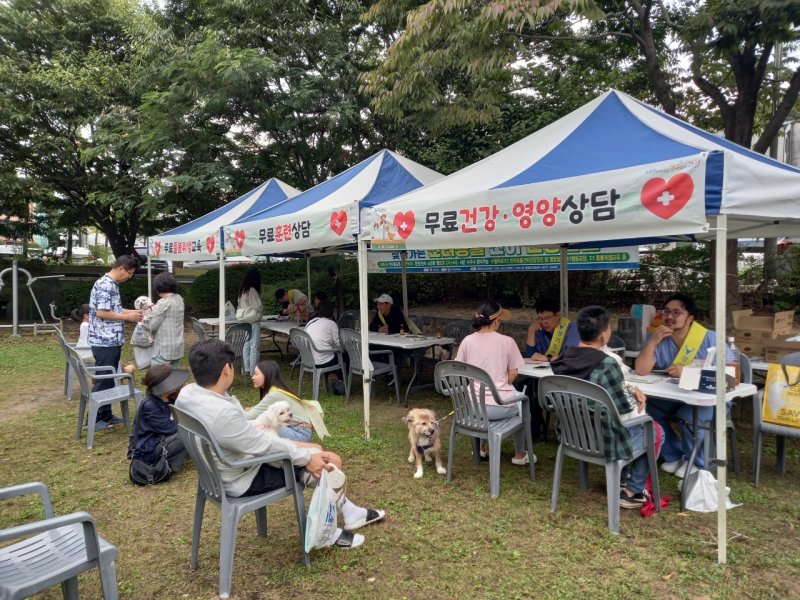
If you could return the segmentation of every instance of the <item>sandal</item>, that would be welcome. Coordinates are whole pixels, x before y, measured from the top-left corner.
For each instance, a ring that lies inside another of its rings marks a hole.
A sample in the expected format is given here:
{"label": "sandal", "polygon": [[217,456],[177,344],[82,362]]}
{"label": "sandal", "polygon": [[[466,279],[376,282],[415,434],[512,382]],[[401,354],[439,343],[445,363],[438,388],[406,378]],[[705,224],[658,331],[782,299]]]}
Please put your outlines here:
{"label": "sandal", "polygon": [[356,530],[371,524],[382,520],[385,516],[385,510],[376,509],[367,509],[366,510],[366,517],[352,524],[345,523],[346,530]]}
{"label": "sandal", "polygon": [[360,546],[364,543],[365,539],[363,535],[353,533],[347,529],[343,529],[338,537],[333,544],[333,546],[348,548],[354,548]]}

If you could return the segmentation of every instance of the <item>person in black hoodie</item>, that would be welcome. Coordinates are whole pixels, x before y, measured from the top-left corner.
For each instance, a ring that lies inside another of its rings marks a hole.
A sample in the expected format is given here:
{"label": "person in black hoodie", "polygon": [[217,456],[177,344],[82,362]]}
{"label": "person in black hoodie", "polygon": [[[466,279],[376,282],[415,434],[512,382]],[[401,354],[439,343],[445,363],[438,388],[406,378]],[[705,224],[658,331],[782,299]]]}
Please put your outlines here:
{"label": "person in black hoodie", "polygon": [[[646,396],[637,388],[627,386],[619,363],[603,350],[611,335],[610,319],[606,310],[599,306],[587,306],[580,311],[577,318],[577,326],[581,341],[577,347],[567,348],[561,356],[551,363],[555,374],[573,376],[599,385],[607,390],[620,415],[622,427],[615,424],[603,431],[607,461],[630,460],[633,455],[633,449],[644,447],[644,425],[625,426],[626,422],[645,413]],[[644,505],[649,497],[645,488],[648,471],[647,455],[643,454],[628,466],[627,483],[620,491],[620,506],[624,508],[638,508]]]}
{"label": "person in black hoodie", "polygon": [[180,471],[187,456],[187,452],[177,430],[177,425],[169,409],[169,404],[174,404],[178,394],[190,377],[190,371],[183,369],[172,369],[169,364],[151,366],[143,379],[148,395],[139,407],[135,425],[131,432],[128,454],[130,458],[140,459],[150,464],[156,464],[160,458],[163,436],[163,445],[167,451],[167,458],[171,471],[175,473]]}

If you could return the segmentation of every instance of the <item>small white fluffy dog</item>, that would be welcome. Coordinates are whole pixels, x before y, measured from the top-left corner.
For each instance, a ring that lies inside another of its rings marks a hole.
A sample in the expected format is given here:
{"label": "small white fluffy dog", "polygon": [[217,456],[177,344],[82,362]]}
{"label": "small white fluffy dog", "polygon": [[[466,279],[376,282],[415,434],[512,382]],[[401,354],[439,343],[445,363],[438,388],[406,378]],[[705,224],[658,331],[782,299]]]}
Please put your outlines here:
{"label": "small white fluffy dog", "polygon": [[440,452],[441,448],[438,424],[434,411],[427,409],[411,409],[402,420],[407,423],[409,432],[410,451],[408,457],[408,463],[416,462],[416,470],[413,478],[420,479],[423,475],[423,467],[422,462],[423,456],[428,463],[434,458],[438,474],[446,474],[446,470],[442,464]]}
{"label": "small white fluffy dog", "polygon": [[285,401],[277,401],[269,406],[264,412],[255,419],[255,424],[267,426],[265,431],[273,435],[278,436],[281,425],[289,425],[292,421],[293,415],[289,403]]}
{"label": "small white fluffy dog", "polygon": [[155,305],[149,297],[145,296],[140,296],[135,299],[133,304],[135,309],[143,311],[145,314],[149,311],[151,311],[154,309]]}

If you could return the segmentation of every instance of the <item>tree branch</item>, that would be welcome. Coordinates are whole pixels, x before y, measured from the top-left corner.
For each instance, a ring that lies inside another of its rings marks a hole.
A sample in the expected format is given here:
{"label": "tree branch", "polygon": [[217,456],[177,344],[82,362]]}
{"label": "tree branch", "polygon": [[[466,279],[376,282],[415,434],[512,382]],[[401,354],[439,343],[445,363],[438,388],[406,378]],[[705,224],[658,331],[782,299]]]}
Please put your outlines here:
{"label": "tree branch", "polygon": [[721,89],[702,76],[700,70],[702,58],[699,54],[694,54],[692,60],[691,66],[692,76],[692,80],[699,89],[704,93],[711,98],[714,103],[718,106],[726,122],[730,114],[731,107]]}
{"label": "tree branch", "polygon": [[765,42],[763,50],[755,66],[755,84],[757,89],[760,89],[769,63],[770,56],[772,55],[772,51],[774,47],[774,42]]}
{"label": "tree branch", "polygon": [[800,94],[800,67],[794,72],[788,88],[776,110],[759,138],[753,148],[755,152],[763,153],[767,150],[794,106]]}
{"label": "tree branch", "polygon": [[515,35],[520,38],[531,40],[566,41],[584,41],[600,39],[604,39],[608,37],[621,37],[631,39],[638,39],[634,34],[625,32],[609,31],[604,33],[581,36],[556,36],[533,34],[528,34],[522,33],[516,34],[507,31],[505,35]]}

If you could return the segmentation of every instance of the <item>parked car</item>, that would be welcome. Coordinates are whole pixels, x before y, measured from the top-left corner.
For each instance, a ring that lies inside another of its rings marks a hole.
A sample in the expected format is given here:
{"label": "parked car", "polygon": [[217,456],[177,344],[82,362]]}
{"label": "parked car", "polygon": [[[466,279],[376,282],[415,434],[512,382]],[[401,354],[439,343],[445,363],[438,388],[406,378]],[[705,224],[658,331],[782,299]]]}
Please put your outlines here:
{"label": "parked car", "polygon": [[[151,259],[151,266],[153,273],[162,272],[166,271],[172,273],[174,273],[173,261],[157,259]],[[143,246],[136,246],[134,249],[142,261],[141,267],[137,270],[137,274],[147,274],[147,247]]]}

